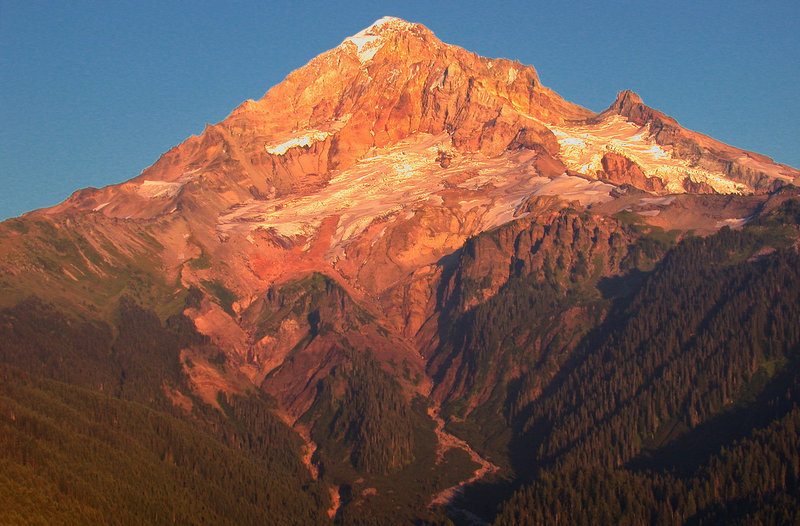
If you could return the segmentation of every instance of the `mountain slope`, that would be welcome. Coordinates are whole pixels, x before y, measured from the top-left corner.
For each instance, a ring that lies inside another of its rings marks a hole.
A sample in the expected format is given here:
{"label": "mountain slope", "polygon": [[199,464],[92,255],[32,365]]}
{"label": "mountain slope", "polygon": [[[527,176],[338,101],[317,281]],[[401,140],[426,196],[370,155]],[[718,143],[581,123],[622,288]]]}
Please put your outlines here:
{"label": "mountain slope", "polygon": [[[676,447],[739,403],[746,411],[778,384],[760,380],[764,368],[775,381],[792,368],[796,344],[790,323],[769,311],[773,304],[791,311],[794,278],[784,270],[797,255],[799,171],[685,129],[626,91],[600,115],[564,100],[541,84],[534,68],[504,59],[488,59],[443,43],[424,26],[386,17],[315,58],[257,101],[246,101],[221,122],[172,149],[139,176],[119,185],[78,191],[63,203],[0,224],[0,306],[3,310],[1,361],[34,375],[143,404],[202,431],[208,425],[247,457],[286,458],[301,496],[314,500],[313,512],[344,523],[387,520],[444,521],[443,510],[428,507],[436,495],[456,495],[447,508],[454,519],[478,513],[488,520],[522,483],[531,482],[502,513],[534,513],[524,491],[551,491],[548,480],[577,465],[597,467],[601,477],[617,477],[615,469]],[[453,486],[470,479],[479,465],[487,476],[460,501]],[[719,458],[742,434],[709,442]],[[748,347],[747,331],[762,335],[759,353]],[[278,430],[268,439],[257,434],[261,425]],[[683,372],[688,366],[700,371],[697,382]]]}

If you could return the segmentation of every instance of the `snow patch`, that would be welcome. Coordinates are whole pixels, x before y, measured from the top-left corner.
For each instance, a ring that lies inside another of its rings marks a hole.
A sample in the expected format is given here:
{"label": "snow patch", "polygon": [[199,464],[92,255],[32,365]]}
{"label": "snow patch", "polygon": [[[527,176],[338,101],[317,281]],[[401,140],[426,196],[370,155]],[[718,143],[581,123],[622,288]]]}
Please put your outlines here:
{"label": "snow patch", "polygon": [[375,55],[383,46],[385,42],[384,35],[386,31],[402,32],[410,30],[413,25],[395,17],[383,17],[356,34],[347,38],[342,42],[341,47],[351,44],[355,45],[356,49],[356,55],[361,63],[364,64],[372,59]]}
{"label": "snow patch", "polygon": [[353,36],[361,36],[367,34],[378,34],[382,31],[386,30],[401,31],[406,31],[412,28],[413,24],[410,23],[398,18],[390,16],[384,16],[374,22],[369,26],[355,35]]}
{"label": "snow patch", "polygon": [[290,149],[298,147],[308,147],[317,142],[322,141],[332,134],[331,132],[316,130],[305,130],[301,134],[277,144],[265,145],[265,148],[268,153],[276,155],[283,155]]}
{"label": "snow patch", "polygon": [[732,228],[741,228],[749,221],[750,217],[743,217],[741,218],[731,218],[719,221],[718,220],[717,227],[728,226]]}
{"label": "snow patch", "polygon": [[599,202],[605,202],[613,199],[610,194],[615,186],[598,181],[589,181],[584,178],[563,174],[543,185],[534,191],[532,195],[551,195],[558,196],[566,200],[575,200],[579,201],[581,205],[586,206]]}
{"label": "snow patch", "polygon": [[374,35],[365,35],[363,36],[356,36],[350,37],[344,41],[347,42],[354,43],[357,49],[356,54],[362,64],[372,59],[377,52],[382,47],[383,42],[380,36]]}
{"label": "snow patch", "polygon": [[155,198],[171,198],[176,196],[184,185],[196,178],[195,174],[202,169],[196,169],[184,173],[181,177],[173,181],[161,181],[147,180],[141,183],[137,189],[137,192],[140,196],[152,199]]}
{"label": "snow patch", "polygon": [[649,197],[640,199],[639,203],[644,206],[662,206],[664,207],[670,205],[676,198],[676,196],[666,196],[662,197]]}
{"label": "snow patch", "polygon": [[516,69],[512,67],[512,68],[509,69],[508,74],[508,78],[507,83],[509,84],[513,83],[516,79],[518,75],[518,73]]}
{"label": "snow patch", "polygon": [[746,186],[727,179],[722,172],[714,172],[690,166],[688,161],[674,158],[671,153],[660,146],[652,137],[649,124],[640,126],[619,115],[615,115],[598,123],[572,126],[563,126],[547,125],[555,135],[560,145],[560,157],[569,169],[592,176],[602,169],[602,157],[608,153],[615,153],[625,156],[640,166],[647,177],[660,177],[670,193],[684,193],[683,182],[688,176],[692,181],[707,183],[720,193],[740,193],[746,190]]}
{"label": "snow patch", "polygon": [[137,191],[140,196],[153,199],[154,198],[168,198],[175,197],[183,186],[183,184],[179,182],[153,181],[148,180],[143,182]]}

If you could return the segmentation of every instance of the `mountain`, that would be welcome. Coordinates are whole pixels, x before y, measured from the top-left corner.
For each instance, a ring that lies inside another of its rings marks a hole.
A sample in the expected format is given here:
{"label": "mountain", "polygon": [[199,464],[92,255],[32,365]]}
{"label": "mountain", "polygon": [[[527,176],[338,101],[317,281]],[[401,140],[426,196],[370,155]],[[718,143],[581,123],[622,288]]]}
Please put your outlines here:
{"label": "mountain", "polygon": [[[63,203],[0,223],[0,407],[4,480],[2,521],[132,522],[286,523],[581,523],[716,523],[722,521],[778,523],[797,519],[800,499],[797,439],[800,343],[799,280],[800,171],[686,129],[627,90],[599,115],[569,102],[542,85],[534,68],[504,59],[488,59],[442,42],[421,25],[387,16],[292,73],[258,101],[246,101],[222,121],[172,149],[138,176],[120,185],[79,190]],[[97,490],[101,483],[122,488],[111,496]]]}

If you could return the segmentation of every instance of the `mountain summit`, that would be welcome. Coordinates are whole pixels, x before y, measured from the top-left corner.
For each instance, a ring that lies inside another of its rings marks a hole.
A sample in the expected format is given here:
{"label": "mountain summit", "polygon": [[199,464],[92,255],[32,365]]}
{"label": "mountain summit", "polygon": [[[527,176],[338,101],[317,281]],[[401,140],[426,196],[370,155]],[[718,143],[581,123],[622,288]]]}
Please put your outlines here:
{"label": "mountain summit", "polygon": [[[305,511],[265,498],[294,521],[357,522],[362,516],[384,522],[444,520],[443,505],[452,518],[492,517],[510,489],[531,480],[537,496],[565,495],[559,483],[590,487],[586,472],[624,488],[646,486],[641,508],[688,520],[699,508],[712,521],[728,503],[701,493],[708,473],[723,473],[729,463],[709,456],[750,439],[729,429],[734,410],[748,416],[753,431],[771,425],[762,408],[783,419],[797,394],[797,302],[798,190],[800,171],[683,128],[630,91],[622,91],[606,111],[595,113],[565,100],[542,85],[534,68],[506,59],[488,59],[440,41],[424,26],[386,16],[295,71],[257,101],[245,101],[224,120],[173,148],[138,176],[122,184],[81,190],[56,207],[35,211],[0,224],[0,359],[4,365],[112,396],[112,400],[143,403],[160,417],[231,448],[215,454],[244,462],[236,483],[264,486],[253,473],[289,476]],[[708,438],[708,450],[681,467],[699,478],[669,487],[672,509],[665,511],[648,500],[672,474],[673,449]],[[190,465],[218,476],[213,456],[198,460],[187,446],[136,434],[157,449],[153,454],[158,466]],[[523,492],[507,503],[506,520],[519,509],[548,522],[558,504]],[[198,481],[182,471],[164,487],[195,489],[176,500],[207,502]],[[662,463],[664,477],[638,484],[634,463]],[[486,492],[474,501],[458,499],[465,487]],[[139,409],[122,404],[118,414],[140,416]],[[79,512],[88,500],[69,494]],[[600,505],[583,501],[569,513]],[[189,511],[177,521],[200,521]],[[256,489],[248,502],[262,502]]]}
{"label": "mountain summit", "polygon": [[[54,211],[75,205],[86,210],[102,207],[104,215],[120,217],[149,217],[170,211],[180,195],[191,200],[192,189],[211,179],[223,187],[216,212],[256,197],[286,195],[325,185],[335,171],[345,171],[375,148],[385,147],[419,134],[447,134],[447,147],[492,158],[512,149],[537,147],[568,169],[598,179],[606,152],[623,155],[645,174],[648,188],[668,188],[671,193],[680,193],[685,187],[720,193],[765,192],[797,179],[799,171],[771,163],[767,158],[732,148],[682,128],[672,119],[644,105],[637,95],[623,91],[610,109],[598,115],[566,101],[540,84],[534,68],[503,59],[486,59],[440,41],[426,27],[386,16],[298,70],[258,101],[246,101],[225,120],[167,153],[162,159],[131,182],[99,191],[81,192]],[[219,163],[218,180],[203,167]],[[120,188],[127,199],[120,200],[114,188]]]}

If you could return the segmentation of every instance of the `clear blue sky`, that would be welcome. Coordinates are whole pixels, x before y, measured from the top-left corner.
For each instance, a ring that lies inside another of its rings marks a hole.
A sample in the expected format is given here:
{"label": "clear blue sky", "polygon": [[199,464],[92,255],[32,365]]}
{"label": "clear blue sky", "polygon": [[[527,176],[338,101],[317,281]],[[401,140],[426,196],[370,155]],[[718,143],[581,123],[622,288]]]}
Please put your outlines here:
{"label": "clear blue sky", "polygon": [[600,2],[444,2],[411,0],[403,2],[274,2],[62,1],[0,0],[0,219],[59,202],[76,189],[118,183],[137,175],[168,149],[223,118],[243,100],[257,99],[292,71],[386,14],[429,26],[440,39],[490,57],[507,57],[536,67],[543,83],[568,99],[598,112],[607,107],[622,88],[637,91],[647,104],[676,118],[681,124],[738,147],[759,152],[800,168],[800,0],[749,2]]}

